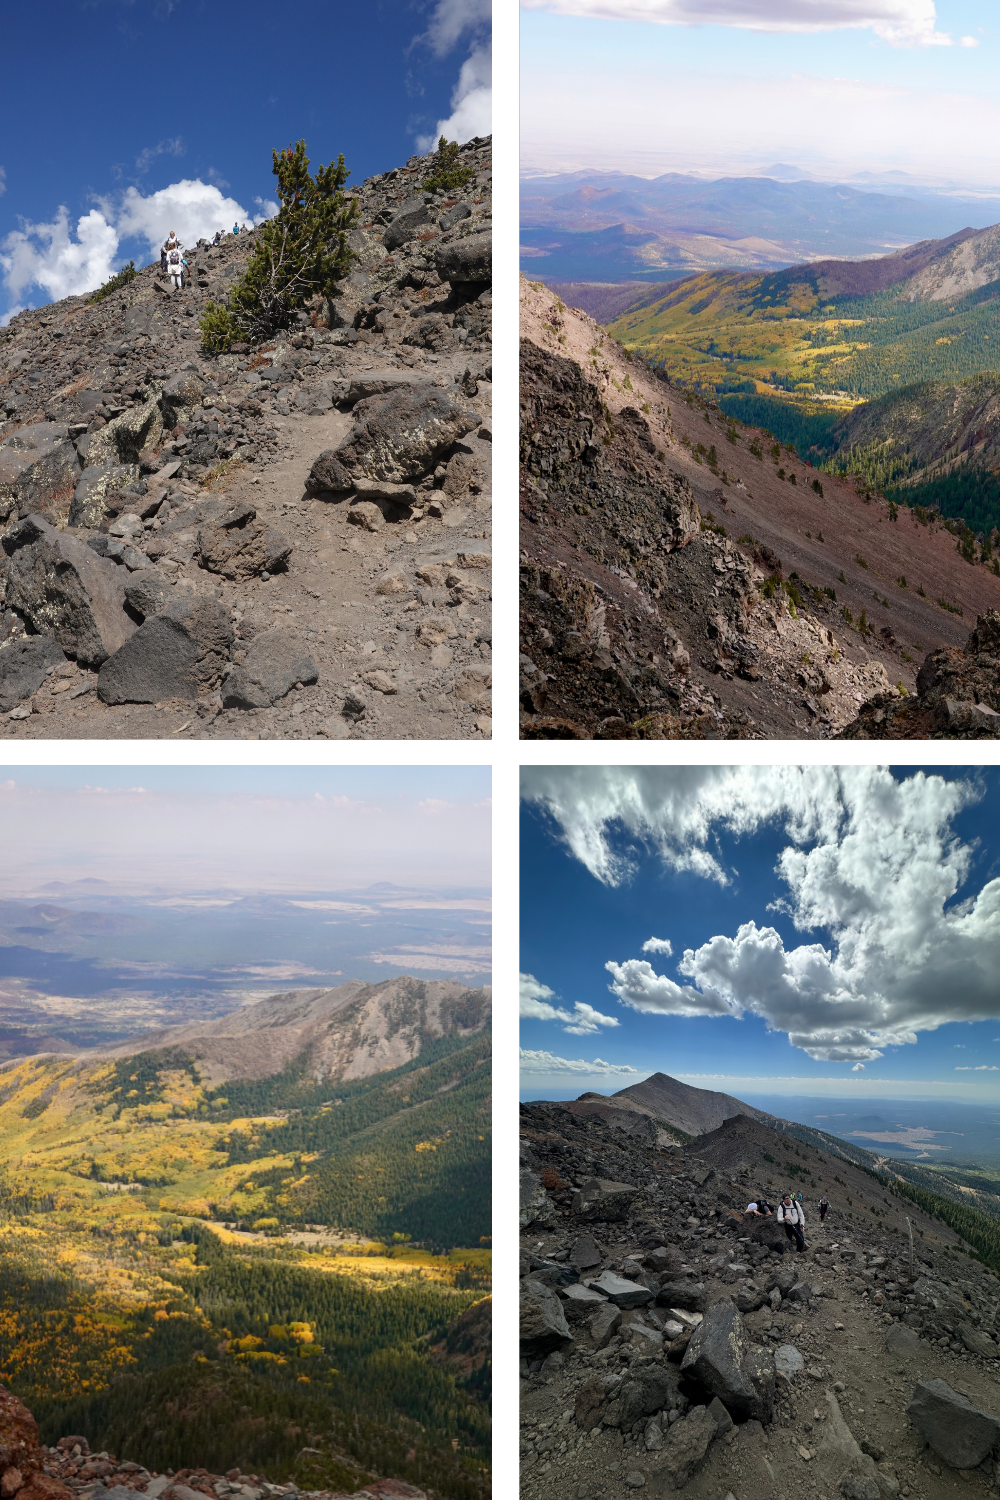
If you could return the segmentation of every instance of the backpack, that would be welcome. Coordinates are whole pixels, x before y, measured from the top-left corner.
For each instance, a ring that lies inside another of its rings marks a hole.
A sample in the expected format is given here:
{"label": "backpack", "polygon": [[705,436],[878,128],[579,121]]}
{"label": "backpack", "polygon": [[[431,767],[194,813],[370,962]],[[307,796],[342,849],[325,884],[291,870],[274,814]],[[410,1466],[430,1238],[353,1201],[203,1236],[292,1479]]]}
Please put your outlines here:
{"label": "backpack", "polygon": [[173,265],[180,263],[181,259],[180,251],[177,249],[172,249],[169,254],[169,263]]}

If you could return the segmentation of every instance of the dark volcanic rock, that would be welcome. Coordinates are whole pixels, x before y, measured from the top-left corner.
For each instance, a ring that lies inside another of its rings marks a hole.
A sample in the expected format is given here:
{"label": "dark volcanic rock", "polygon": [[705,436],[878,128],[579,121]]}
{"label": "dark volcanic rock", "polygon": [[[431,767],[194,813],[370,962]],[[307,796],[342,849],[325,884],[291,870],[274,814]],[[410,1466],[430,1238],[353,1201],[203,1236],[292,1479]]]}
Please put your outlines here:
{"label": "dark volcanic rock", "polygon": [[355,407],[359,420],[353,431],[336,451],[335,458],[352,477],[388,480],[397,484],[420,479],[432,471],[439,460],[455,442],[480,425],[480,417],[474,410],[459,404],[438,387],[427,382],[398,389],[385,397],[375,396]]}
{"label": "dark volcanic rock", "polygon": [[0,710],[7,711],[26,698],[30,697],[42,684],[50,668],[65,662],[65,655],[55,641],[45,636],[38,635],[10,642],[0,650]]}
{"label": "dark volcanic rock", "polygon": [[125,643],[136,627],[125,611],[124,570],[96,554],[89,546],[54,528],[39,516],[30,516],[3,537],[3,546],[11,557],[6,603],[19,612],[35,632],[49,636],[69,655],[75,656],[81,665],[97,667]]}
{"label": "dark volcanic rock", "polygon": [[246,651],[245,659],[228,678],[223,690],[223,706],[247,709],[269,706],[287,695],[298,683],[309,684],[318,681],[318,670],[307,648],[299,638],[286,630],[272,629],[256,636]]}
{"label": "dark volcanic rock", "polygon": [[492,282],[492,236],[487,233],[467,236],[440,247],[435,253],[435,266],[440,277],[458,288],[476,291]]}
{"label": "dark volcanic rock", "polygon": [[70,499],[80,471],[79,457],[65,426],[44,422],[21,428],[0,445],[0,522],[5,521],[15,513],[22,518],[33,512],[51,511]]}
{"label": "dark volcanic rock", "polygon": [[906,1409],[911,1422],[924,1439],[945,1462],[955,1469],[973,1469],[1000,1446],[1000,1421],[978,1408],[939,1378],[926,1382],[918,1382],[913,1396]]}
{"label": "dark volcanic rock", "polygon": [[738,1419],[770,1420],[774,1396],[774,1365],[771,1357],[752,1348],[742,1315],[732,1303],[722,1300],[710,1308],[692,1335],[681,1365],[682,1371],[691,1374],[712,1396],[717,1396]]}
{"label": "dark volcanic rock", "polygon": [[187,595],[170,601],[160,613],[146,619],[127,643],[104,663],[99,676],[98,695],[105,703],[156,702],[174,698],[193,700],[218,685],[234,634],[225,606],[215,599],[201,595]]}
{"label": "dark volcanic rock", "polygon": [[108,464],[89,466],[77,482],[70,508],[68,524],[72,527],[97,528],[111,513],[104,502],[107,495],[123,489],[140,478],[140,471],[136,464]]}
{"label": "dark volcanic rock", "polygon": [[572,1211],[578,1217],[588,1221],[618,1221],[626,1219],[633,1206],[635,1200],[639,1195],[639,1190],[627,1184],[607,1181],[596,1178],[589,1178],[574,1195],[572,1202]]}
{"label": "dark volcanic rock", "polygon": [[864,703],[857,716],[840,734],[841,739],[881,739],[926,738],[968,739],[1000,738],[1000,612],[992,610],[980,616],[963,649],[946,647],[928,654],[917,676],[917,694],[901,699],[894,694],[881,695]]}
{"label": "dark volcanic rock", "polygon": [[232,580],[245,580],[265,572],[274,573],[284,568],[292,552],[292,543],[281,529],[256,520],[256,511],[251,505],[234,506],[214,524],[207,525],[198,532],[198,559],[202,567]]}
{"label": "dark volcanic rock", "polygon": [[561,1303],[553,1291],[537,1281],[529,1280],[522,1283],[520,1307],[520,1344],[522,1353],[533,1355],[543,1354],[559,1348],[572,1337]]}

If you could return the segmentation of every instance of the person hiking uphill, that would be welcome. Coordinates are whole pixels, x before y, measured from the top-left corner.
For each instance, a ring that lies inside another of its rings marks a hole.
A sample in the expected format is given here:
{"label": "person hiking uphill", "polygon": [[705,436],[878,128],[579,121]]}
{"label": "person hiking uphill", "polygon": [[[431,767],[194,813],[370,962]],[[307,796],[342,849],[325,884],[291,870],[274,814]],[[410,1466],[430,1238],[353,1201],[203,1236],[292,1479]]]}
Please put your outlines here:
{"label": "person hiking uphill", "polygon": [[818,1205],[821,1223],[825,1221],[825,1218],[830,1205],[828,1198],[824,1194],[819,1201]]}
{"label": "person hiking uphill", "polygon": [[179,243],[175,243],[174,247],[167,252],[167,268],[170,279],[175,290],[183,290],[184,280],[184,271],[187,263],[183,258],[182,250]]}
{"label": "person hiking uphill", "polygon": [[183,248],[180,241],[177,239],[175,230],[171,230],[167,238],[161,247],[161,272],[165,275],[169,274],[168,267],[170,253],[175,249],[181,250]]}
{"label": "person hiking uphill", "polygon": [[805,1222],[803,1209],[800,1203],[793,1203],[791,1196],[786,1193],[778,1207],[776,1220],[784,1225],[786,1237],[789,1242],[795,1241],[798,1253],[805,1251],[804,1232]]}

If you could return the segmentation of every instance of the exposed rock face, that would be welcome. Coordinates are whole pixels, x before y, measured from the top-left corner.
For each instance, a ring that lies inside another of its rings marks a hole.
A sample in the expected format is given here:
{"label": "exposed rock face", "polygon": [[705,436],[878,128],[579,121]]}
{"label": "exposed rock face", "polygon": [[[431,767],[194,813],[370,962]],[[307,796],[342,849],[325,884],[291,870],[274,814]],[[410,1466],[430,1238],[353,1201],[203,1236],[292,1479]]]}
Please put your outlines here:
{"label": "exposed rock face", "polygon": [[681,1371],[690,1371],[711,1394],[718,1397],[732,1414],[743,1420],[769,1421],[773,1411],[775,1366],[772,1359],[752,1347],[742,1315],[733,1303],[719,1302],[710,1309],[693,1333],[681,1365]]}
{"label": "exposed rock face", "polygon": [[21,1500],[70,1500],[71,1493],[65,1485],[45,1472],[44,1455],[39,1443],[38,1427],[30,1412],[12,1393],[0,1386],[0,1490],[5,1500],[12,1500],[16,1496]]}
{"label": "exposed rock face", "polygon": [[964,649],[946,648],[928,654],[917,676],[917,695],[901,699],[895,694],[876,697],[863,705],[856,719],[842,731],[841,739],[873,738],[880,739],[919,738],[1000,739],[1000,612],[993,610],[979,617]]}
{"label": "exposed rock face", "polygon": [[69,440],[67,427],[47,422],[41,422],[22,428],[0,444],[0,524],[15,515],[22,518],[33,512],[55,509],[72,494],[80,471],[80,461],[75,448]]}

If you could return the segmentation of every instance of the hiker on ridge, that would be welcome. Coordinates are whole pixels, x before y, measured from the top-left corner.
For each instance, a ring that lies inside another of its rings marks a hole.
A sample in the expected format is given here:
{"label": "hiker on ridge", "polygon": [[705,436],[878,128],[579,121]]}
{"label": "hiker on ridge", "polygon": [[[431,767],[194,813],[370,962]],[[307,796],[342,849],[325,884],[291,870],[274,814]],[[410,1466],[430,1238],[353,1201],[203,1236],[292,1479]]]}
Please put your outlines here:
{"label": "hiker on ridge", "polygon": [[176,232],[172,229],[169,233],[168,237],[161,247],[161,271],[164,275],[168,274],[168,261],[171,251],[175,249],[181,250],[183,248],[181,242],[177,239]]}
{"label": "hiker on ridge", "polygon": [[825,1221],[826,1214],[830,1206],[828,1198],[824,1194],[819,1201],[818,1205],[821,1223]]}
{"label": "hiker on ridge", "polygon": [[794,1240],[798,1252],[803,1252],[805,1248],[804,1233],[805,1223],[804,1214],[801,1204],[793,1201],[790,1194],[786,1193],[777,1211],[777,1221],[784,1225],[786,1237],[790,1243]]}
{"label": "hiker on ridge", "polygon": [[176,240],[173,247],[167,251],[166,257],[168,274],[175,291],[183,289],[184,281],[184,270],[187,263],[183,258],[182,248]]}

